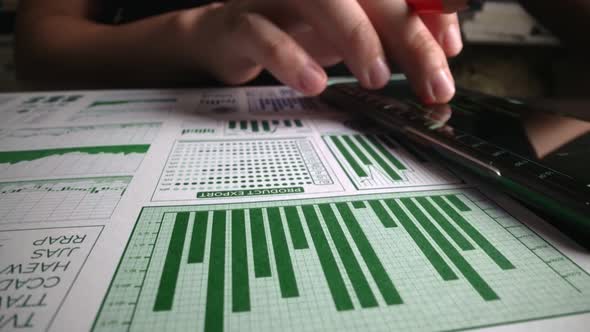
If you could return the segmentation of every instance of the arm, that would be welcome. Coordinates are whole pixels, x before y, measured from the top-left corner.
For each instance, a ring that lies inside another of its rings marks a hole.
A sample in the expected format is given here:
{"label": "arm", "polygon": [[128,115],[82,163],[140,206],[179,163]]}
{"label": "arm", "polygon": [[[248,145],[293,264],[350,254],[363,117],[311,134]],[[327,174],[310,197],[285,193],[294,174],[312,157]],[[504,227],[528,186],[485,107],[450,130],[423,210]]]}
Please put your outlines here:
{"label": "arm", "polygon": [[339,0],[236,0],[174,12],[119,26],[102,25],[94,21],[95,11],[93,6],[101,0],[23,0],[17,24],[17,70],[20,78],[64,82],[80,87],[79,82],[92,82],[111,87],[116,83],[134,85],[153,82],[190,81],[210,75],[228,84],[244,83],[256,77],[264,67],[282,82],[306,94],[317,95],[326,87],[327,78],[320,59],[342,59],[365,88],[382,88],[391,78],[388,61],[396,61],[407,75],[415,91],[428,103],[449,101],[456,90],[446,57],[458,54],[463,48],[456,15],[415,15],[403,0],[374,1],[370,0],[343,1]]}
{"label": "arm", "polygon": [[[198,44],[198,35],[189,35],[181,12],[174,12],[153,17],[129,24],[114,26],[96,23],[93,19],[97,11],[96,0],[53,0],[49,1],[31,0],[22,0],[17,17],[16,60],[18,77],[26,81],[46,82],[57,81],[72,85],[110,86],[139,85],[164,82],[193,81],[206,77],[205,71],[199,69],[199,59],[188,56],[192,43],[188,42],[188,38],[194,38],[194,44]],[[199,17],[214,6],[207,6],[191,10],[191,24],[198,24]]]}

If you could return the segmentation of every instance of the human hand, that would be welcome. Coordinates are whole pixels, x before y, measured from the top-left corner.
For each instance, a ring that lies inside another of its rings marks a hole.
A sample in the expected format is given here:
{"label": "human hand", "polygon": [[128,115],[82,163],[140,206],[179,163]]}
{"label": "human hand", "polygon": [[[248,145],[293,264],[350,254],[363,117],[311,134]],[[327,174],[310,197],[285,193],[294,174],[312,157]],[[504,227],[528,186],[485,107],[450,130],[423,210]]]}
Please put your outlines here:
{"label": "human hand", "polygon": [[364,87],[374,89],[383,87],[390,78],[389,60],[398,64],[410,80],[415,92],[427,103],[445,103],[455,94],[454,82],[447,63],[447,56],[457,55],[462,47],[457,16],[440,14],[418,15],[411,12],[404,0],[232,0],[224,4],[209,5],[209,10],[196,12],[188,10],[182,14],[181,23],[183,33],[191,51],[187,52],[187,61],[194,61],[215,77],[229,84],[245,83],[258,75],[262,69],[267,69],[281,82],[307,94],[314,95],[320,93],[326,86],[327,77],[321,66],[343,61]]}

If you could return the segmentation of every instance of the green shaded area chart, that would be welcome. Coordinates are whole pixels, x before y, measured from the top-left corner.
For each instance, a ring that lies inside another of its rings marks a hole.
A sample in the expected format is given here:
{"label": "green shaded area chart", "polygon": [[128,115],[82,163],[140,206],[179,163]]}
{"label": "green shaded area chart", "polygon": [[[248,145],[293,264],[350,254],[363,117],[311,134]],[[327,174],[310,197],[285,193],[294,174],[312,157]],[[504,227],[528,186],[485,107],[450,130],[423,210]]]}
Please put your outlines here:
{"label": "green shaded area chart", "polygon": [[55,156],[63,156],[63,155],[75,153],[91,155],[102,154],[120,154],[125,155],[134,154],[145,154],[148,150],[150,145],[125,145],[123,146],[109,146],[87,147],[80,147],[56,149],[42,150],[16,151],[0,152],[0,164],[16,164],[22,162],[34,161],[44,158]]}
{"label": "green shaded area chart", "polygon": [[311,140],[302,138],[286,138],[284,139],[260,139],[196,141],[186,140],[177,141],[169,157],[153,197],[155,201],[189,200],[199,198],[234,197],[252,196],[264,190],[273,190],[268,194],[279,194],[278,190],[287,190],[291,193],[312,193],[340,191],[341,187],[334,180],[329,170],[320,157]]}
{"label": "green shaded area chart", "polygon": [[0,152],[0,178],[7,179],[33,177],[64,176],[71,176],[93,174],[132,174],[139,166],[150,146],[147,144],[137,145],[99,146],[36,150]]}
{"label": "green shaded area chart", "polygon": [[178,105],[178,99],[173,97],[159,97],[155,98],[151,95],[147,93],[135,93],[137,94],[121,96],[121,94],[105,95],[99,97],[93,101],[86,107],[75,113],[67,121],[76,123],[81,122],[87,122],[91,123],[96,120],[107,121],[130,122],[144,121],[148,119],[157,121],[166,119],[170,114]]}
{"label": "green shaded area chart", "polygon": [[49,222],[73,220],[85,220],[108,219],[113,213],[132,178],[128,177],[102,177],[100,178],[65,179],[50,180],[28,181],[0,183],[0,224],[7,224],[41,222]]}
{"label": "green shaded area chart", "polygon": [[296,327],[306,330],[329,330],[382,331],[395,327],[401,330],[446,330],[474,328],[590,311],[590,275],[529,229],[474,190],[446,190],[399,194],[381,194],[353,197],[243,204],[144,208],[137,222],[94,324],[94,331],[190,330],[199,331],[249,330],[274,331]]}
{"label": "green shaded area chart", "polygon": [[388,135],[335,134],[322,136],[332,153],[357,189],[378,189],[448,184],[459,183],[458,179],[442,168],[428,162],[415,157],[397,143],[395,139]]}
{"label": "green shaded area chart", "polygon": [[305,120],[297,119],[284,118],[278,119],[252,120],[229,120],[226,125],[225,134],[229,136],[242,135],[258,135],[281,134],[285,135],[310,132],[311,129]]}

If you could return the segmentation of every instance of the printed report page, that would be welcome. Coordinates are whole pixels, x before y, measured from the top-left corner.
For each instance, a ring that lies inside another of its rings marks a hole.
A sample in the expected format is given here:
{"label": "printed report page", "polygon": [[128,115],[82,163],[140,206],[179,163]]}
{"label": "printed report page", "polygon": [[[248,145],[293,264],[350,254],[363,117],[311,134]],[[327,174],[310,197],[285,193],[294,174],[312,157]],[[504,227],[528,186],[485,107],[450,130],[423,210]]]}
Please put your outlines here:
{"label": "printed report page", "polygon": [[514,201],[420,152],[357,114],[342,112],[284,87],[183,90],[93,91],[10,94],[0,94],[0,331],[144,331],[148,330],[235,331],[426,331],[473,330],[523,331],[586,330],[590,319],[590,254]]}

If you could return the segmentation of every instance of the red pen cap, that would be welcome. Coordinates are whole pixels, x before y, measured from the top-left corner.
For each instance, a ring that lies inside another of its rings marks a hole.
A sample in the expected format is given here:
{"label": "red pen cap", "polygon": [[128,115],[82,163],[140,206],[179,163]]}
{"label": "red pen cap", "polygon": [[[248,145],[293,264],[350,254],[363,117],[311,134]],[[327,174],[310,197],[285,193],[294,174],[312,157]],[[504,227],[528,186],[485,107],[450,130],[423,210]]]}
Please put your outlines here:
{"label": "red pen cap", "polygon": [[424,13],[440,13],[445,11],[443,0],[405,0],[408,4],[415,12]]}

